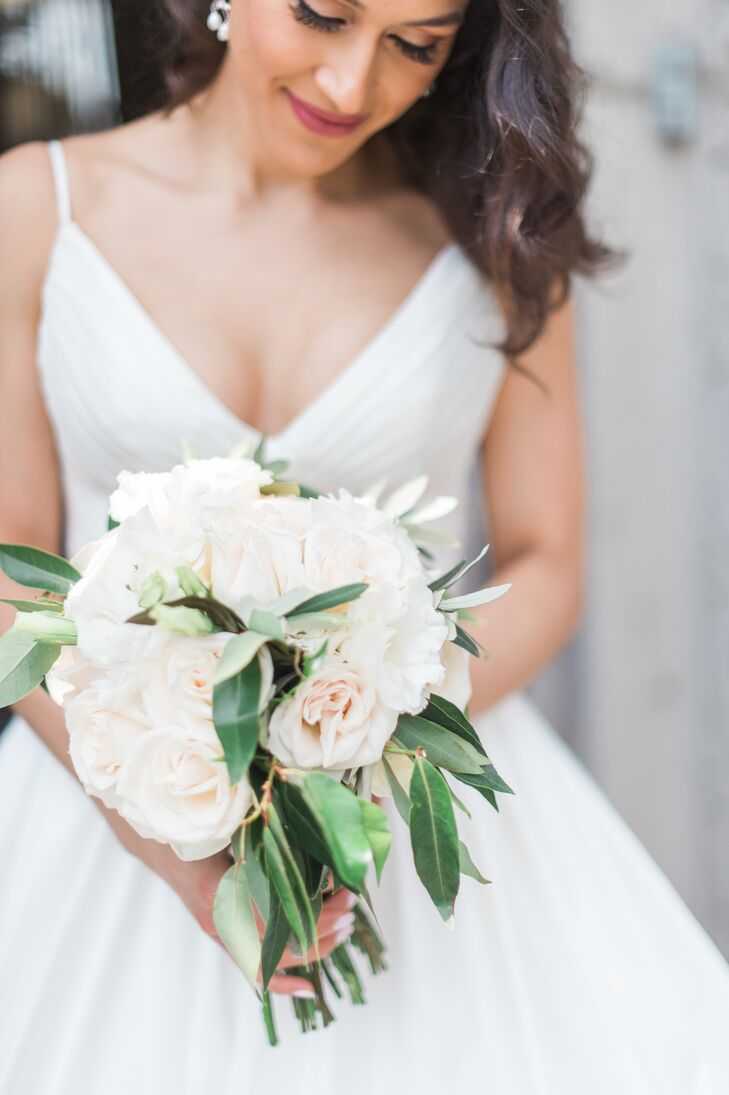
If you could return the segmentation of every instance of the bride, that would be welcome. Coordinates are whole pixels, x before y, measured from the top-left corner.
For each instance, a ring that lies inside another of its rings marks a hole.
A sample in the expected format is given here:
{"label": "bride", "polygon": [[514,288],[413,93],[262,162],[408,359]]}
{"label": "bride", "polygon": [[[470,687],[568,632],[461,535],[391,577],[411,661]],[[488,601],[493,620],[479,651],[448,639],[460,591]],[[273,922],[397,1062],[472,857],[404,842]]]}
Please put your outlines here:
{"label": "bride", "polygon": [[[596,274],[613,253],[589,237],[579,213],[590,170],[574,135],[580,75],[568,51],[559,0],[213,0],[164,0],[167,17],[161,48],[170,100],[154,113],[116,129],[50,143],[29,142],[0,157],[0,382],[4,409],[0,441],[0,539],[69,553],[104,532],[108,497],[119,469],[164,469],[179,459],[181,437],[209,456],[265,433],[268,457],[289,459],[291,475],[324,490],[428,473],[432,491],[459,495],[462,504],[440,527],[480,548],[479,504],[489,510],[491,582],[512,582],[510,594],[487,607],[473,630],[492,656],[473,665],[471,712],[498,769],[517,793],[496,814],[463,787],[465,840],[492,886],[463,885],[451,933],[430,906],[414,872],[406,833],[385,799],[395,842],[375,902],[388,948],[388,971],[367,981],[367,1007],[339,1002],[337,1023],[302,1036],[281,997],[307,988],[283,966],[275,979],[280,1046],[268,1047],[254,995],[215,935],[210,906],[227,855],[183,863],[168,847],[137,836],[118,815],[84,794],[71,766],[62,715],[41,688],[18,704],[0,746],[0,1095],[175,1095],[292,1090],[305,1093],[495,1090],[506,1095],[715,1095],[729,1091],[729,968],[640,843],[521,688],[572,637],[581,611],[583,473],[569,286],[572,273]],[[320,925],[325,953],[353,928],[343,894],[325,902]]]}

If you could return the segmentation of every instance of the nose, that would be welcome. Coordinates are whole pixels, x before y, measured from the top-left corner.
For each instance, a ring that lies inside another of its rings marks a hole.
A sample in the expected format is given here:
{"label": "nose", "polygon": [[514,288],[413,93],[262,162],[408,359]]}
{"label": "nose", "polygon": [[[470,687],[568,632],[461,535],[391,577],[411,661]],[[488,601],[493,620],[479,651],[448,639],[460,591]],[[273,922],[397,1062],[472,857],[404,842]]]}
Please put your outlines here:
{"label": "nose", "polygon": [[337,110],[344,114],[354,114],[365,113],[369,102],[371,89],[375,76],[376,46],[362,38],[359,42],[353,41],[347,44],[333,43],[324,63],[320,64],[315,73],[315,81],[320,89],[335,106]]}

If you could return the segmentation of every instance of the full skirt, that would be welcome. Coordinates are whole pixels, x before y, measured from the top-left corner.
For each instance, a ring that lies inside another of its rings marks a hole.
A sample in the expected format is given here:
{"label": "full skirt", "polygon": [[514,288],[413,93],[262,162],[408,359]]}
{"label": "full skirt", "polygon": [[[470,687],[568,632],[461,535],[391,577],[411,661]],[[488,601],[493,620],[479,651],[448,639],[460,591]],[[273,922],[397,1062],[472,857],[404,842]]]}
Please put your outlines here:
{"label": "full skirt", "polygon": [[394,840],[380,887],[373,887],[373,898],[387,946],[388,970],[375,977],[359,962],[369,997],[365,1007],[334,999],[335,1024],[302,1035],[285,998],[273,997],[280,1045],[268,1046],[257,999],[228,954],[203,932],[167,885],[121,847],[96,806],[21,718],[14,717],[0,742],[0,1095],[236,1095],[289,1088],[298,1095],[402,1095],[407,1091],[496,1092],[508,1095],[724,1095],[729,1091],[729,966],[658,867],[585,769],[529,698],[517,690],[474,720],[495,764],[516,794],[499,798],[499,814],[466,785],[456,789],[473,816],[457,815],[461,834],[490,886],[463,877],[452,931],[442,922],[415,873],[407,830],[387,800]]}

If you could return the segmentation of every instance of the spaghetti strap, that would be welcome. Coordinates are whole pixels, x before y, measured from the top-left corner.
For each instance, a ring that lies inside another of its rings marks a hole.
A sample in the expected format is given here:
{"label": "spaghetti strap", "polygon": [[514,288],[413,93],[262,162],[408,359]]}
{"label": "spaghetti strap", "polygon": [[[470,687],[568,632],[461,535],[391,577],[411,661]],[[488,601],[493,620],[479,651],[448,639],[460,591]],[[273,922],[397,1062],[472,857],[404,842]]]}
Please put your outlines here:
{"label": "spaghetti strap", "polygon": [[71,219],[70,190],[67,166],[64,150],[60,140],[54,139],[47,142],[54,181],[59,221],[62,224],[68,223]]}

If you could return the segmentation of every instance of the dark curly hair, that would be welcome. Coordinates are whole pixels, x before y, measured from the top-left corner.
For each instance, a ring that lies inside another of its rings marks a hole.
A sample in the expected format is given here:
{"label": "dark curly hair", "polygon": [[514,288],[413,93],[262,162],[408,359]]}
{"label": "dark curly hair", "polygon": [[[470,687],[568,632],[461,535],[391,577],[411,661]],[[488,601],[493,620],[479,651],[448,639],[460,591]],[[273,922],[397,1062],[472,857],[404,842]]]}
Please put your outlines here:
{"label": "dark curly hair", "polygon": [[[450,55],[438,77],[433,94],[420,100],[387,128],[407,182],[434,200],[457,241],[494,286],[504,309],[507,335],[497,347],[515,367],[528,374],[515,359],[532,345],[544,329],[550,311],[567,301],[573,272],[593,276],[626,256],[590,236],[581,209],[593,169],[593,156],[576,136],[588,78],[574,59],[567,36],[561,0],[471,0]],[[205,26],[209,0],[163,0],[164,26],[158,24],[152,47],[162,68],[166,93],[162,107],[166,114],[201,91],[214,76],[226,49]]]}

